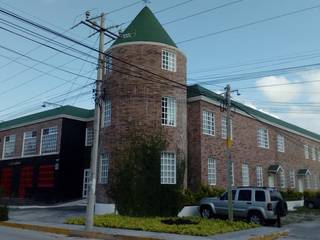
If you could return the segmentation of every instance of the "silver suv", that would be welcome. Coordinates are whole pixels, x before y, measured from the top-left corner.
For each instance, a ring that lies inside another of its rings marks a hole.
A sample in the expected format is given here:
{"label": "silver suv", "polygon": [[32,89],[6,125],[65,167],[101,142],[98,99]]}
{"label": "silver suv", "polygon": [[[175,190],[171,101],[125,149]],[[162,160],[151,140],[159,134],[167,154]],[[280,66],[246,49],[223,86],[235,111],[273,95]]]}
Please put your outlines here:
{"label": "silver suv", "polygon": [[[280,208],[280,215],[284,217],[287,213],[287,206],[282,197],[279,191],[274,188],[258,187],[239,187],[232,190],[233,213],[236,218],[246,218],[250,222],[263,225],[267,222],[274,224],[277,219],[277,212]],[[224,194],[217,198],[213,198],[209,197],[203,198],[200,202],[199,210],[202,217],[206,218],[210,218],[216,216],[228,216],[228,195],[226,191]]]}

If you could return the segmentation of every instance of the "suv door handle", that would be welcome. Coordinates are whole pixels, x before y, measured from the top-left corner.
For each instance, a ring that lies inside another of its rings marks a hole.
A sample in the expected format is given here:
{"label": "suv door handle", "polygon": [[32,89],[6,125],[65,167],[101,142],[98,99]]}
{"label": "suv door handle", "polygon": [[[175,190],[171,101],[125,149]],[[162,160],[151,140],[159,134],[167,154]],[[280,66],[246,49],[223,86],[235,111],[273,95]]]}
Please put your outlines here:
{"label": "suv door handle", "polygon": [[246,204],[252,204],[252,202],[246,202]]}

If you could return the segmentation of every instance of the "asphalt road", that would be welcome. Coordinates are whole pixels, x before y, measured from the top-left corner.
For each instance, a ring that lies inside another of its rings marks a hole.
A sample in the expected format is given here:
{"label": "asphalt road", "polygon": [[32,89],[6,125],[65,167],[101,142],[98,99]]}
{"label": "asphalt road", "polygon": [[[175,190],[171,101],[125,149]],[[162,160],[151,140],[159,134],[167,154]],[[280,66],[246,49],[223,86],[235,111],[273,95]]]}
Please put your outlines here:
{"label": "asphalt road", "polygon": [[81,238],[67,237],[63,235],[52,234],[27,230],[17,229],[16,228],[4,227],[0,226],[0,239],[3,240],[54,240],[91,240],[87,238]]}
{"label": "asphalt road", "polygon": [[289,231],[289,236],[285,237],[279,238],[279,240],[319,240],[320,238],[320,220],[315,220],[317,221],[311,221],[293,224],[284,227],[284,229],[288,229]]}

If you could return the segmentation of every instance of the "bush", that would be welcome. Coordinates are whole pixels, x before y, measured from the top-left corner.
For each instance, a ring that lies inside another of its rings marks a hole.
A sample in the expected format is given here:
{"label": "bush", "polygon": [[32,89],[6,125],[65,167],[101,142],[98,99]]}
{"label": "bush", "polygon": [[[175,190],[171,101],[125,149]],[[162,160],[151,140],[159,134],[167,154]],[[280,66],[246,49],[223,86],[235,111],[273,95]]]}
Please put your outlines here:
{"label": "bush", "polygon": [[7,221],[8,219],[8,207],[6,206],[0,206],[0,221]]}
{"label": "bush", "polygon": [[283,195],[284,200],[289,201],[293,201],[302,200],[304,195],[303,193],[299,192],[289,189],[286,191],[281,191],[282,197]]}
{"label": "bush", "polygon": [[193,205],[198,203],[202,198],[207,197],[218,197],[222,195],[225,191],[225,190],[221,188],[217,188],[205,185],[202,185],[198,191],[194,192],[187,190],[184,193],[184,205]]}

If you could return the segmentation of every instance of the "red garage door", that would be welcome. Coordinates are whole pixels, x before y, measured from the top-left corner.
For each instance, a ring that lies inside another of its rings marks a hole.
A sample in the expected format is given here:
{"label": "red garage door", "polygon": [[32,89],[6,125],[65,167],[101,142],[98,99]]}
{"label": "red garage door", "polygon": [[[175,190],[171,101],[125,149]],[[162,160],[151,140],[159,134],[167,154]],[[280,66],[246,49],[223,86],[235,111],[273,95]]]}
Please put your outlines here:
{"label": "red garage door", "polygon": [[39,187],[54,187],[54,165],[44,165],[39,167],[38,188]]}
{"label": "red garage door", "polygon": [[11,195],[12,183],[12,172],[13,172],[11,167],[4,167],[0,172],[0,186],[3,191],[3,193],[5,197],[9,197]]}
{"label": "red garage door", "polygon": [[26,189],[32,187],[33,173],[33,167],[31,166],[24,166],[26,167],[22,167],[20,173],[19,190],[19,198],[23,198],[25,197]]}

